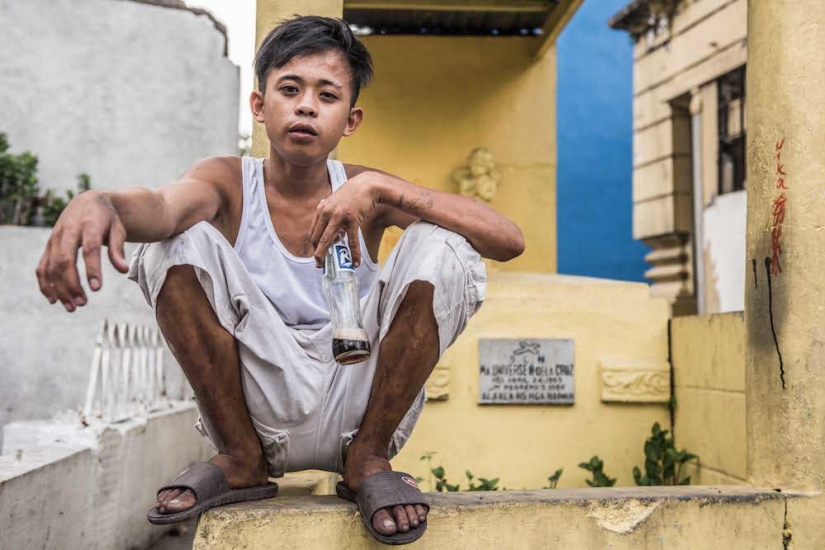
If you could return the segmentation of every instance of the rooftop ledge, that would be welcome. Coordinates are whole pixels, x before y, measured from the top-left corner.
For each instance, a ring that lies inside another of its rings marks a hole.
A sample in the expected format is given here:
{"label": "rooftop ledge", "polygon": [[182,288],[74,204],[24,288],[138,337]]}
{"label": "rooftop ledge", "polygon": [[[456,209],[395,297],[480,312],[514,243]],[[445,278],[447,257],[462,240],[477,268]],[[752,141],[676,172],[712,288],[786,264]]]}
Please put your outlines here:
{"label": "rooftop ledge", "polygon": [[[430,494],[431,508],[427,533],[413,545],[417,548],[471,548],[475,549],[528,548],[661,548],[735,548],[778,545],[789,541],[792,535],[788,518],[790,502],[797,502],[800,514],[807,517],[809,511],[822,509],[822,500],[818,494],[784,493],[741,486],[690,486],[686,487],[665,487],[442,493]],[[333,496],[307,494],[320,491],[310,486],[310,477],[298,483],[286,479],[278,498],[213,509],[203,515],[197,529],[193,549],[268,548],[274,547],[328,549],[383,547],[370,538],[362,526],[355,506]],[[324,492],[331,487],[329,479],[323,479]],[[801,516],[800,527],[808,525]],[[814,517],[810,524],[822,523]]]}

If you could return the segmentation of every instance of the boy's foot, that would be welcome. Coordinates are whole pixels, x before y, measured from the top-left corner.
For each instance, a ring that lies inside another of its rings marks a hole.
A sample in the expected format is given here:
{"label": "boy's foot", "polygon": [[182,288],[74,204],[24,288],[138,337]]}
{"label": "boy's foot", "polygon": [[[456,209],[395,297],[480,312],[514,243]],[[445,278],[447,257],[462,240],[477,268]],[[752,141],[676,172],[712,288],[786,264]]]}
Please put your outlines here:
{"label": "boy's foot", "polygon": [[[227,455],[218,454],[209,461],[220,469],[226,477],[231,489],[236,489],[261,486],[266,486],[268,479],[268,468],[263,456],[254,461],[246,461]],[[157,497],[156,506],[159,513],[164,514],[174,514],[188,509],[196,504],[197,500],[192,490],[169,489],[160,492]]]}
{"label": "boy's foot", "polygon": [[[416,528],[426,520],[427,510],[423,505],[407,505],[383,509],[376,512],[372,518],[373,528],[380,534],[389,536],[399,532],[404,533]],[[347,451],[344,473],[344,483],[353,493],[357,493],[359,487],[362,481],[371,475],[379,472],[392,470],[389,462],[386,458],[367,451],[360,452],[354,442]]]}

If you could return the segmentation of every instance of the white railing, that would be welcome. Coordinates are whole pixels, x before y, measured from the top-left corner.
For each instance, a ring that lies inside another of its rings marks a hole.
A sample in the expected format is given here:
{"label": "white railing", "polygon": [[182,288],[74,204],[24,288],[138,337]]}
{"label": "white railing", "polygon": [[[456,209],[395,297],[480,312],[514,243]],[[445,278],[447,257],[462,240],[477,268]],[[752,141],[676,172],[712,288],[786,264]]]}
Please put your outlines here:
{"label": "white railing", "polygon": [[147,414],[163,407],[167,400],[167,391],[163,360],[163,340],[157,327],[135,326],[124,323],[118,324],[105,320],[102,324],[96,340],[85,404],[82,412],[85,425],[97,418],[108,423],[124,421],[138,415]]}

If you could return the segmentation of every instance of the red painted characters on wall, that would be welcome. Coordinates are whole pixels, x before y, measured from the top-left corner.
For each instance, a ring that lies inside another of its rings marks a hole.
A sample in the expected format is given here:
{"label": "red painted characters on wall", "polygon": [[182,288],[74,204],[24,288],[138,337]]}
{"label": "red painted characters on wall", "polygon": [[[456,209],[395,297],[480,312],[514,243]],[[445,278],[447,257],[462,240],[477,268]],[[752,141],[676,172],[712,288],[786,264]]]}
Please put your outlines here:
{"label": "red painted characters on wall", "polygon": [[774,186],[776,190],[780,190],[779,194],[775,196],[772,204],[771,217],[771,275],[776,276],[782,272],[782,268],[780,258],[783,250],[782,246],[782,231],[785,218],[787,199],[787,195],[786,191],[789,190],[786,181],[788,174],[782,162],[782,152],[785,142],[784,137],[775,143],[775,153],[776,165],[775,174],[776,178]]}

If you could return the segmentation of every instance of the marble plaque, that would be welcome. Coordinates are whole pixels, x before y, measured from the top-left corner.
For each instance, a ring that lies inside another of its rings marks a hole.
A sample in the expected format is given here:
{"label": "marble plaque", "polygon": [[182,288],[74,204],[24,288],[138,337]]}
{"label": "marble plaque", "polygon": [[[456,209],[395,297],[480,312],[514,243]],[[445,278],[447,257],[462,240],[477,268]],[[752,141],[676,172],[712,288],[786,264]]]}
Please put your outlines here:
{"label": "marble plaque", "polygon": [[568,405],[574,403],[574,341],[570,339],[479,339],[479,404],[561,404]]}

